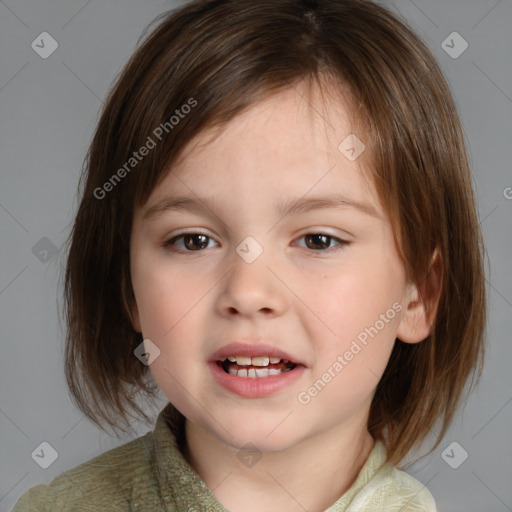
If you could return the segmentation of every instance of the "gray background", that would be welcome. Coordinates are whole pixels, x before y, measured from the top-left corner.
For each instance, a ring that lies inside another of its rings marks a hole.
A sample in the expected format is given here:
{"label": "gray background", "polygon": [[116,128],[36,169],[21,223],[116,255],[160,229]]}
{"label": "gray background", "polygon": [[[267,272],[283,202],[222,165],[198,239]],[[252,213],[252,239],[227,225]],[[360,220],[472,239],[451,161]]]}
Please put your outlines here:
{"label": "gray background", "polygon": [[[9,511],[21,494],[37,483],[49,483],[56,475],[151,429],[138,423],[132,432],[118,439],[101,432],[73,406],[67,394],[62,365],[63,334],[57,301],[61,295],[59,276],[63,268],[65,254],[60,249],[68,233],[77,204],[76,193],[79,171],[109,86],[134,49],[144,28],[157,15],[178,3],[132,0],[45,0],[40,2],[0,0],[0,131],[1,149],[0,234],[1,238],[0,309],[1,334],[0,413],[0,512]],[[440,511],[499,512],[512,510],[512,395],[511,360],[512,274],[509,268],[512,245],[511,215],[512,211],[512,69],[512,0],[397,0],[391,4],[404,16],[437,56],[455,95],[469,143],[479,210],[489,257],[488,287],[490,308],[486,365],[480,385],[458,415],[439,448],[407,470],[427,486],[436,499]],[[43,32],[48,32],[60,45],[52,55],[43,60],[30,45]],[[45,470],[30,456],[42,442],[47,442],[59,453],[56,461]],[[447,54],[462,49],[457,39],[444,41],[456,30],[470,45],[457,59]]]}

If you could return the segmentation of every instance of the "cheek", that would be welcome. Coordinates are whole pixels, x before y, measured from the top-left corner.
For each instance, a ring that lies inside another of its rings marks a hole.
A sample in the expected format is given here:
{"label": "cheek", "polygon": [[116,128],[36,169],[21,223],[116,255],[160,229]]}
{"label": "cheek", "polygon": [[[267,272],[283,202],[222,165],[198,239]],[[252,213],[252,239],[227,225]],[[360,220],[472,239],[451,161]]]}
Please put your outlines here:
{"label": "cheek", "polygon": [[165,256],[146,258],[142,257],[134,258],[132,268],[132,280],[143,333],[147,338],[152,336],[158,339],[169,336],[176,330],[177,326],[190,317],[196,307],[206,296],[211,286],[197,273],[186,273],[178,266],[170,266]]}
{"label": "cheek", "polygon": [[[322,322],[309,322],[311,335],[321,336],[318,342],[323,348],[321,363],[328,366],[336,360],[337,355],[342,355],[347,351],[347,357],[357,359],[361,365],[375,364],[377,373],[386,362],[394,342],[399,322],[404,285],[404,274],[400,262],[392,252],[389,258],[371,257],[377,251],[355,254],[338,269],[306,283],[301,293],[307,298],[306,303]],[[304,311],[305,318],[312,318],[311,312]],[[316,293],[307,292],[308,288]]]}
{"label": "cheek", "polygon": [[300,293],[304,303],[338,335],[345,334],[354,335],[358,333],[352,330],[358,326],[360,330],[373,323],[392,306],[394,302],[400,300],[401,296],[400,275],[388,269],[384,270],[371,266],[353,265],[344,267],[342,271],[327,275],[323,275],[321,279],[309,278],[304,284]]}
{"label": "cheek", "polygon": [[160,354],[151,365],[150,370],[157,383],[167,397],[182,410],[187,410],[187,403],[180,391],[184,387],[192,391],[194,383],[190,381],[190,376],[195,374],[198,356],[201,352],[199,344],[204,320],[201,314],[205,307],[211,307],[207,294],[211,286],[202,279],[172,268],[164,261],[154,257],[150,264],[136,265],[138,260],[134,259],[132,279],[140,317],[143,337],[152,341],[160,349]]}
{"label": "cheek", "polygon": [[152,341],[160,349],[160,354],[151,365],[150,370],[160,388],[169,399],[181,410],[193,414],[187,408],[187,402],[180,390],[185,388],[198,395],[198,379],[196,379],[199,367],[205,363],[201,359],[204,349],[202,344],[205,340],[203,333],[207,332],[209,315],[204,311],[212,311],[213,282],[199,272],[190,272],[179,266],[169,264],[168,257],[158,255],[150,260],[139,257],[133,259],[132,278],[141,324],[143,337]]}
{"label": "cheek", "polygon": [[324,322],[334,331],[335,335],[328,333],[316,338],[316,350],[317,358],[313,372],[313,385],[326,391],[318,401],[318,405],[336,408],[342,404],[348,410],[356,409],[371,402],[375,389],[386,367],[394,344],[402,306],[398,300],[397,287],[391,276],[382,277],[381,272],[368,270],[364,272],[353,271],[343,275],[338,281],[330,281],[330,293],[326,284],[325,291],[332,299],[316,304]]}

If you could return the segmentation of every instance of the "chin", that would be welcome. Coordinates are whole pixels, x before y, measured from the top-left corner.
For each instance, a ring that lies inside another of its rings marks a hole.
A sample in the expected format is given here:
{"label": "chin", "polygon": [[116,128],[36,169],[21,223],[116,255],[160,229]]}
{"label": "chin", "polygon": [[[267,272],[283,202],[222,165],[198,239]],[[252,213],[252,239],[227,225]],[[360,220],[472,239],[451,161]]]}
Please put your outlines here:
{"label": "chin", "polygon": [[[304,428],[299,432],[297,426],[291,423],[285,424],[289,420],[282,421],[286,418],[286,414],[268,414],[266,418],[260,413],[244,413],[232,418],[225,418],[221,426],[215,423],[210,422],[206,428],[214,435],[228,445],[237,450],[243,449],[249,443],[255,446],[262,452],[278,452],[289,448],[299,443],[306,435]],[[288,419],[292,420],[293,412]]]}

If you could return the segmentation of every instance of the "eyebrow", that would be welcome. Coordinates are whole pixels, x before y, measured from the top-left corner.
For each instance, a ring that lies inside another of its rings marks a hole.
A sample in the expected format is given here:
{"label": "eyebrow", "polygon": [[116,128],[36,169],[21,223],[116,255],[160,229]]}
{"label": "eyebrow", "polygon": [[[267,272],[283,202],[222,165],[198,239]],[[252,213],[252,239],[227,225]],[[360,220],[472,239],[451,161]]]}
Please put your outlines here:
{"label": "eyebrow", "polygon": [[[340,208],[342,209],[351,208],[370,216],[380,219],[383,218],[371,204],[349,198],[341,194],[323,197],[312,197],[308,198],[302,197],[278,204],[276,209],[279,216],[284,217],[291,214],[298,214],[320,209],[335,208]],[[217,216],[217,201],[213,198],[205,198],[201,199],[191,196],[180,196],[178,197],[167,197],[155,204],[145,211],[142,217],[144,221],[152,220],[166,212],[173,211],[179,211],[208,214]]]}

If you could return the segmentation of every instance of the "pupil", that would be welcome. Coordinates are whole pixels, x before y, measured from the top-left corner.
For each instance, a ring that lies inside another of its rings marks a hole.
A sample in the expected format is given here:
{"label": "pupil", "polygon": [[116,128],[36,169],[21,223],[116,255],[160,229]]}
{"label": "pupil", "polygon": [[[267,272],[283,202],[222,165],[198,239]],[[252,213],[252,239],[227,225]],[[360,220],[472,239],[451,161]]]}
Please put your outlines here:
{"label": "pupil", "polygon": [[207,236],[199,234],[195,234],[191,235],[187,235],[184,237],[184,241],[187,248],[193,250],[198,250],[198,246],[200,246],[199,249],[205,248],[208,245]]}
{"label": "pupil", "polygon": [[[318,247],[309,247],[315,249],[324,248],[328,248],[329,246],[329,242],[330,236],[321,234],[314,234],[312,235],[307,235],[306,237],[307,245],[315,245]],[[307,242],[311,242],[311,244],[309,243]]]}

